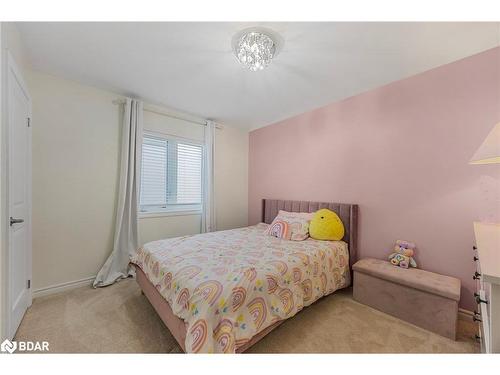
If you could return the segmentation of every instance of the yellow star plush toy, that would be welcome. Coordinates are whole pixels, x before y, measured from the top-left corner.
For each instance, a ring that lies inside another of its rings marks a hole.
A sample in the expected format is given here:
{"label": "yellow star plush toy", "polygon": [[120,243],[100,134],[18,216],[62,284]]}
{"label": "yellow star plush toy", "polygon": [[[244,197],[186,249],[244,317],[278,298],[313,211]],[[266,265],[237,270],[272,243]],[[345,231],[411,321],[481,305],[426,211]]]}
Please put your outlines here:
{"label": "yellow star plush toy", "polygon": [[310,223],[309,228],[309,232],[310,236],[314,239],[321,240],[341,240],[344,236],[345,231],[344,226],[341,220],[338,215],[334,212],[328,209],[320,209],[314,214],[313,218]]}

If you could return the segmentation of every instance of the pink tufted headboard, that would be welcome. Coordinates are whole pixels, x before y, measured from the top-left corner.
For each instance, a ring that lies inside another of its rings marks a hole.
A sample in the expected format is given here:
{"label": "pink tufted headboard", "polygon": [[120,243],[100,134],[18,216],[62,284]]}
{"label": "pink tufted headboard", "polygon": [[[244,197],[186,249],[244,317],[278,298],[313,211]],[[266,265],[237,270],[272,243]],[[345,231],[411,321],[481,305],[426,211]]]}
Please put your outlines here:
{"label": "pink tufted headboard", "polygon": [[338,214],[344,225],[345,229],[345,234],[343,240],[348,243],[349,251],[349,261],[351,268],[357,259],[357,226],[358,206],[355,204],[333,203],[317,202],[299,201],[267,199],[263,199],[263,204],[262,211],[263,215],[262,220],[269,225],[274,219],[280,210],[292,212],[314,212],[322,208],[327,208]]}

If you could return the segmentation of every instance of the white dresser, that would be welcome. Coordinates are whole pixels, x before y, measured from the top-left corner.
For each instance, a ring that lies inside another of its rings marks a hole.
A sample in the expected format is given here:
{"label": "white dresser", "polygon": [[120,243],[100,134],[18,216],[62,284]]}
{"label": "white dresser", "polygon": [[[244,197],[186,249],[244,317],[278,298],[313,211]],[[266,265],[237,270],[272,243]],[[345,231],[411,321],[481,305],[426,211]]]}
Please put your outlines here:
{"label": "white dresser", "polygon": [[476,263],[477,270],[473,277],[477,282],[477,291],[475,295],[477,306],[475,313],[474,319],[480,322],[480,330],[479,334],[481,341],[481,347],[483,352],[488,353],[500,353],[500,224],[489,224],[474,222],[474,229],[476,242],[474,259]]}

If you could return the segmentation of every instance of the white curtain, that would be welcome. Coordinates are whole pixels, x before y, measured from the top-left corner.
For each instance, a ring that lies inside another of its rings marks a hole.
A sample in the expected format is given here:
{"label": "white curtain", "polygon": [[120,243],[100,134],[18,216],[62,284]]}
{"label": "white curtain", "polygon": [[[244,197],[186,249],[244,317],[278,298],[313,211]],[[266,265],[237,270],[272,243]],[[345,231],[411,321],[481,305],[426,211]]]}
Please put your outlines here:
{"label": "white curtain", "polygon": [[119,193],[118,197],[113,251],[97,275],[93,287],[101,287],[109,285],[122,278],[126,278],[130,275],[134,275],[133,269],[129,265],[130,257],[135,253],[138,247],[138,229],[137,218],[140,176],[141,154],[143,127],[143,102],[127,98],[124,108],[124,114],[122,130],[121,161]]}
{"label": "white curtain", "polygon": [[214,231],[216,230],[215,208],[214,185],[214,165],[215,143],[215,134],[216,124],[212,121],[207,121],[204,134],[205,152],[203,172],[203,208],[201,230],[202,233]]}

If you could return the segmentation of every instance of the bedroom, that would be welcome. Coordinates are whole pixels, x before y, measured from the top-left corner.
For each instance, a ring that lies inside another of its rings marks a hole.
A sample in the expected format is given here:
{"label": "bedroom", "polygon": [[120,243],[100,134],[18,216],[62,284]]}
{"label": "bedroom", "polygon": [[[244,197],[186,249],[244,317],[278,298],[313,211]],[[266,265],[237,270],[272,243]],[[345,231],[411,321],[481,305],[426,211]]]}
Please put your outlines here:
{"label": "bedroom", "polygon": [[1,313],[2,351],[44,353],[326,353],[330,354],[405,353],[500,353],[500,167],[500,22],[289,22],[187,22],[183,22],[13,22],[6,18],[1,21],[1,166],[2,284]]}

